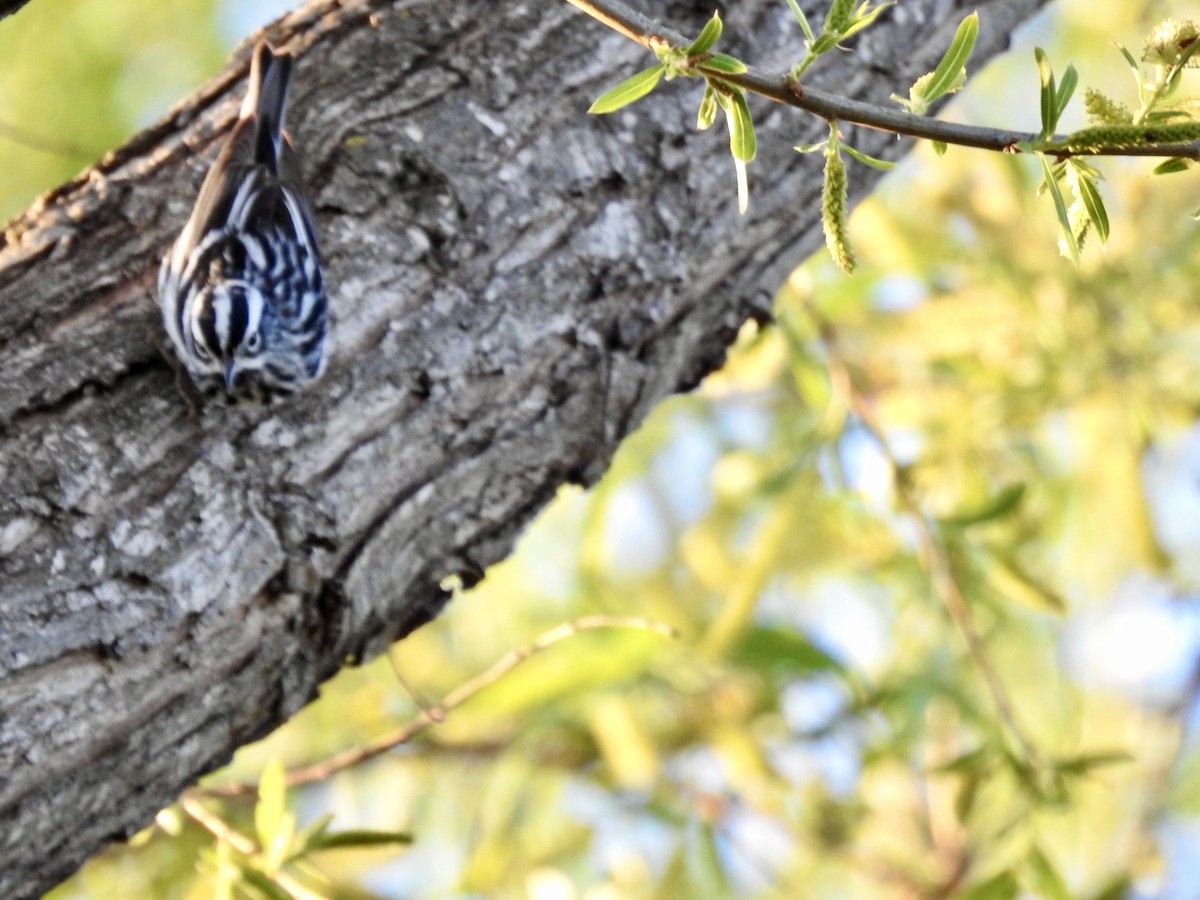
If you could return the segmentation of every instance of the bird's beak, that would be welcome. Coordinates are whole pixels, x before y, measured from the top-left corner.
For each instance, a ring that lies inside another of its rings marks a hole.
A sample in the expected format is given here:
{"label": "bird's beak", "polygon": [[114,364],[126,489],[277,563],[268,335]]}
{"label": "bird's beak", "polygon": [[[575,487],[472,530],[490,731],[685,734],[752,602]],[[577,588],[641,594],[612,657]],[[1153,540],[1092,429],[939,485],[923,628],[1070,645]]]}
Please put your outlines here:
{"label": "bird's beak", "polygon": [[236,376],[235,364],[231,362],[224,367],[224,382],[226,391],[231,393]]}

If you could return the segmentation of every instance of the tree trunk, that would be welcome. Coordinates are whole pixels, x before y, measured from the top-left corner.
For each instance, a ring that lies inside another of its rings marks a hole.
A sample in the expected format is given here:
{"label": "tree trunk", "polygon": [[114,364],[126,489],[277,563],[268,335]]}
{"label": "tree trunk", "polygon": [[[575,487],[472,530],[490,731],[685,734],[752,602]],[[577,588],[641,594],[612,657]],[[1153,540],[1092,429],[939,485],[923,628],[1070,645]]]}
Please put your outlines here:
{"label": "tree trunk", "polygon": [[[820,160],[790,149],[824,134],[825,122],[751,98],[759,139],[748,215],[739,218],[726,136],[693,130],[700,85],[678,80],[612,117],[585,116],[590,100],[654,59],[563,2],[527,3],[333,0],[277,23],[267,37],[298,55],[289,119],[309,180],[330,283],[332,359],[319,387],[272,409],[188,408],[160,351],[161,329],[152,291],[159,259],[180,227],[243,94],[247,53],[160,123],[10,224],[0,255],[0,844],[0,897],[33,897],[61,880],[101,845],[142,828],[185,787],[293,714],[348,660],[365,660],[435,615],[446,600],[443,580],[459,574],[468,584],[508,552],[520,530],[564,482],[594,483],[621,440],[662,397],[692,387],[715,366],[746,319],[765,318],[784,275],[819,245]],[[1045,0],[906,0],[850,54],[835,54],[812,72],[816,83],[882,102],[935,64],[960,17],[978,6],[983,20],[974,66]],[[802,55],[802,37],[783,0],[731,3],[722,48],[775,71]],[[646,11],[686,33],[699,33],[713,2],[645,3]],[[849,129],[847,137],[867,153],[895,158],[907,145],[879,133]],[[855,165],[852,192],[862,194],[877,175]]]}

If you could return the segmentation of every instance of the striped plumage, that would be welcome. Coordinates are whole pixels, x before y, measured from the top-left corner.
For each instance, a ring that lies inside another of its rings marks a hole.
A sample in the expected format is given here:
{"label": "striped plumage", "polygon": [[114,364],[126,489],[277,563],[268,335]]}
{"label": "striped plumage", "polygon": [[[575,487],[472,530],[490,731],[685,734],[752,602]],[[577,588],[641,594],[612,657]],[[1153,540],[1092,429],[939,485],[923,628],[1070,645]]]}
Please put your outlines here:
{"label": "striped plumage", "polygon": [[281,127],[293,60],[261,43],[254,50],[249,90],[234,130],[205,179],[191,216],[160,269],[158,293],[166,330],[176,354],[198,388],[208,396],[224,395],[235,401],[265,402],[300,389],[318,377],[323,371],[327,308],[316,238],[294,152]]}

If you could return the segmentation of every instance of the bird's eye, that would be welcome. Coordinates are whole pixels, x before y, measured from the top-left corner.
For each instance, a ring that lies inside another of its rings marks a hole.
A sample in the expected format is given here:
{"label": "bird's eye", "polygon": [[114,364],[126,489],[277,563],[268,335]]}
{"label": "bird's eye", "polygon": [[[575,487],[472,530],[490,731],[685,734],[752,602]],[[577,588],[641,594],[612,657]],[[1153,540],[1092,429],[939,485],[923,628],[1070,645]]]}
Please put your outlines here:
{"label": "bird's eye", "polygon": [[260,332],[254,331],[245,339],[245,347],[248,352],[252,353],[256,353],[260,351],[262,346],[262,337]]}

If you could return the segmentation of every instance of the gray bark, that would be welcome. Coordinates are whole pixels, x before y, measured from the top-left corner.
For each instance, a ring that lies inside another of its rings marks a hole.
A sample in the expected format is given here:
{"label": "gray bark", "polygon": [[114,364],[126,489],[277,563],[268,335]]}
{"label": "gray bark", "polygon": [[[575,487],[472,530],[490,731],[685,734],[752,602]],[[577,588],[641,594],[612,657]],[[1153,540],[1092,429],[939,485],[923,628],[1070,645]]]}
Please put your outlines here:
{"label": "gray bark", "polygon": [[[765,317],[786,273],[819,245],[820,160],[790,149],[824,134],[825,122],[751,98],[759,139],[749,215],[738,218],[726,136],[693,131],[699,84],[674,81],[635,107],[604,118],[583,115],[592,98],[652,61],[645,52],[563,3],[350,1],[312,8],[277,25],[267,36],[299,55],[289,120],[310,182],[331,288],[333,355],[319,388],[272,409],[209,408],[191,415],[162,356],[153,286],[158,260],[185,219],[199,182],[241,100],[247,54],[157,125],[10,224],[0,255],[0,819],[0,897],[32,897],[61,880],[97,849],[142,827],[181,790],[309,702],[340,665],[370,657],[439,612],[447,575],[475,581],[564,482],[594,483],[621,440],[666,395],[691,388],[719,363],[745,320]],[[818,83],[881,102],[935,64],[961,16],[978,6],[983,30],[973,65],[1005,45],[1008,32],[1044,0],[905,0],[859,47],[813,72]],[[722,47],[778,71],[800,55],[800,35],[783,0],[730,3]],[[686,33],[697,33],[713,2],[645,2],[644,9]],[[880,133],[847,129],[849,138],[868,153],[895,158],[906,146]],[[855,165],[854,192],[866,192],[877,175]]]}

